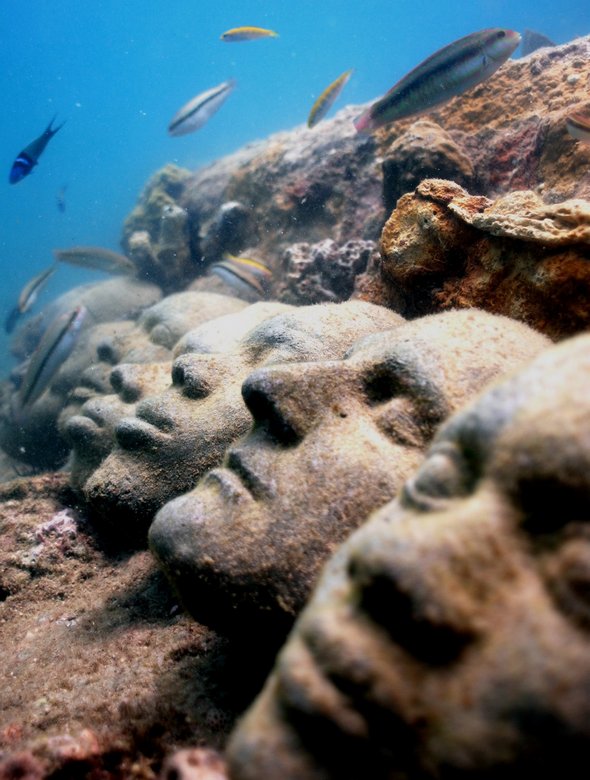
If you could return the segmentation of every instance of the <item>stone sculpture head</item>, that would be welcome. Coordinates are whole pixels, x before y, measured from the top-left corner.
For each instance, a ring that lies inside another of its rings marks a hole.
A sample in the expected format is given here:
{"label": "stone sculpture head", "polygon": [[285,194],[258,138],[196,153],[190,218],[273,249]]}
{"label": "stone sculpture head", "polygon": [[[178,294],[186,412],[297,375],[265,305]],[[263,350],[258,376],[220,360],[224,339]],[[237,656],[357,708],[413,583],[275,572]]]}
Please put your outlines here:
{"label": "stone sculpture head", "polygon": [[580,336],[545,351],[525,369],[487,392],[442,427],[419,470],[394,501],[380,510],[342,546],[326,567],[312,600],[303,612],[263,691],[231,739],[229,754],[232,780],[359,777],[480,778],[586,778],[590,763],[590,336]]}
{"label": "stone sculpture head", "polygon": [[[133,413],[133,404],[146,394],[159,392],[167,386],[169,379],[172,349],[182,336],[200,324],[223,314],[240,311],[246,304],[234,297],[187,291],[168,296],[144,311],[136,322],[110,323],[94,328],[92,333],[96,360],[83,371],[77,374],[77,382],[59,416],[59,431],[73,449],[70,463],[72,474],[72,485],[79,489],[89,475],[107,455],[114,445],[114,425],[124,415]],[[135,365],[147,365],[146,370],[138,369]]]}
{"label": "stone sculpture head", "polygon": [[[227,446],[247,432],[251,425],[251,417],[242,399],[241,386],[244,380],[256,367],[276,363],[335,358],[342,356],[358,335],[390,328],[404,320],[389,310],[359,301],[293,309],[266,320],[243,336],[233,349],[224,353],[194,352],[177,357],[172,369],[172,386],[162,394],[144,399],[136,407],[134,417],[121,420],[116,427],[117,447],[86,482],[84,493],[92,509],[108,523],[123,521],[118,527],[118,533],[133,532],[142,540],[154,514],[166,501],[192,488],[203,474],[221,462]],[[267,307],[272,304],[254,304]]]}
{"label": "stone sculpture head", "polygon": [[482,312],[464,310],[430,316],[357,341],[347,359],[261,368],[250,375],[243,386],[243,397],[255,421],[251,433],[228,451],[224,468],[211,471],[193,491],[172,501],[159,512],[150,530],[150,544],[193,616],[229,634],[256,625],[272,634],[286,630],[302,607],[324,561],[342,541],[376,509],[390,500],[417,466],[438,425],[493,378],[524,362],[547,344],[546,339],[522,324]]}

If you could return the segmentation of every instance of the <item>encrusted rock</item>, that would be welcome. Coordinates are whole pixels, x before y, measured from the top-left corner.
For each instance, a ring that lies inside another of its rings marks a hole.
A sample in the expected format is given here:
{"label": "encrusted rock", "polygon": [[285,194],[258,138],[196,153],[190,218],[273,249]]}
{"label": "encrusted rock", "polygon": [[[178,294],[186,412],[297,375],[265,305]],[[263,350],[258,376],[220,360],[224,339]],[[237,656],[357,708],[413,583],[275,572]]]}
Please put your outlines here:
{"label": "encrusted rock", "polygon": [[[584,330],[590,323],[590,202],[578,199],[552,205],[544,204],[536,194],[528,191],[511,193],[494,201],[481,196],[471,196],[457,184],[441,180],[426,180],[417,187],[415,193],[402,197],[383,230],[381,245],[383,283],[390,287],[403,314],[410,317],[439,310],[461,307],[478,307],[519,319],[556,339]],[[358,284],[358,295],[370,299],[388,299],[383,287],[373,290]]]}
{"label": "encrusted rock", "polygon": [[422,180],[433,177],[453,180],[466,187],[471,184],[474,174],[472,161],[461,146],[460,141],[456,141],[441,127],[432,121],[418,120],[413,124],[390,145],[383,163],[383,194],[384,204],[387,210],[393,209],[399,197],[408,192],[412,192]]}
{"label": "encrusted rock", "polygon": [[277,296],[280,300],[295,304],[347,301],[353,290],[356,276],[364,272],[372,256],[378,252],[373,241],[349,241],[340,246],[330,238],[316,244],[300,243],[287,248],[283,254],[281,271],[278,277],[282,280],[277,290]]}
{"label": "encrusted rock", "polygon": [[342,546],[325,568],[317,590],[296,625],[264,690],[232,736],[227,753],[231,780],[334,780],[346,777],[431,778],[586,777],[590,769],[590,702],[584,693],[590,686],[589,590],[590,552],[585,518],[590,514],[590,336],[581,336],[542,352],[527,368],[486,392],[442,427],[418,472],[405,485],[398,500],[380,510]]}
{"label": "encrusted rock", "polygon": [[[175,200],[189,215],[191,255],[196,262],[203,253],[199,248],[198,231],[214,246],[215,227],[225,203],[238,202],[253,216],[243,222],[235,248],[255,247],[264,258],[278,258],[289,246],[303,242],[316,243],[330,237],[340,245],[351,239],[377,240],[382,225],[398,197],[414,189],[422,177],[445,176],[490,198],[517,189],[534,189],[547,203],[578,197],[590,197],[590,149],[567,134],[565,119],[572,110],[588,110],[590,82],[586,67],[590,51],[590,38],[582,38],[564,45],[542,50],[523,59],[508,61],[489,79],[419,119],[413,117],[389,124],[368,137],[358,135],[351,124],[363,107],[347,107],[317,128],[298,127],[249,145],[195,172],[182,184],[182,194]],[[132,228],[146,230],[145,223],[135,220]],[[150,229],[152,243],[158,240]]]}
{"label": "encrusted rock", "polygon": [[242,252],[251,242],[254,216],[244,204],[234,200],[224,202],[214,216],[203,242],[203,263],[207,265],[221,259],[226,251],[234,254]]}

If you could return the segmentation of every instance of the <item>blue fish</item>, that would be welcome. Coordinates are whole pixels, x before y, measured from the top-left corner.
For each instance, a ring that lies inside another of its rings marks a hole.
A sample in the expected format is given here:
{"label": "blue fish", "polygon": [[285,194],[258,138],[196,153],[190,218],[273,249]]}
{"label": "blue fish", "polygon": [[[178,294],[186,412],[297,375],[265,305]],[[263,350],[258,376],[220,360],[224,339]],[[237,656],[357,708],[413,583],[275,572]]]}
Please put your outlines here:
{"label": "blue fish", "polygon": [[14,161],[9,174],[9,183],[14,184],[19,182],[31,173],[34,167],[38,164],[38,160],[51,138],[62,128],[64,123],[55,128],[52,127],[56,117],[54,116],[43,133],[20,152]]}

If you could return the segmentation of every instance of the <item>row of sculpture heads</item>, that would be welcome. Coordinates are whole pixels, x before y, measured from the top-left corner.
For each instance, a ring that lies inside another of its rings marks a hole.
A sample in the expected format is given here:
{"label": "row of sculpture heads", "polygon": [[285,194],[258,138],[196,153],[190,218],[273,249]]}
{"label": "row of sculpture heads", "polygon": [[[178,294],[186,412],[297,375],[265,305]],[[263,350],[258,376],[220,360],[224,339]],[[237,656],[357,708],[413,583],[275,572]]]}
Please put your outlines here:
{"label": "row of sculpture heads", "polygon": [[589,707],[590,547],[587,521],[590,507],[590,337],[582,336],[556,347],[522,324],[479,311],[455,311],[406,322],[388,310],[360,302],[296,308],[271,303],[242,307],[193,328],[196,300],[186,298],[186,320],[168,299],[144,314],[139,324],[108,327],[93,341],[102,360],[86,371],[60,421],[73,446],[72,476],[94,511],[95,522],[115,537],[142,543],[148,533],[153,551],[195,618],[242,638],[245,628],[261,642],[278,642],[300,616],[264,690],[233,735],[228,754],[232,779],[376,776],[455,777],[461,773],[499,777],[530,770],[543,777],[564,770],[574,777],[587,767]]}
{"label": "row of sculpture heads", "polygon": [[[151,522],[151,545],[195,617],[226,632],[256,623],[282,637],[304,604],[326,558],[370,513],[394,497],[419,463],[439,424],[493,379],[520,365],[547,345],[546,339],[520,323],[479,311],[455,311],[407,322],[387,309],[359,301],[294,308],[275,303],[258,303],[201,324],[177,340],[173,354],[150,363],[125,362],[128,357],[153,356],[155,331],[161,335],[173,311],[176,318],[179,310],[164,300],[136,326],[104,337],[97,351],[107,361],[122,361],[110,370],[111,394],[96,394],[84,402],[77,414],[67,413],[61,424],[73,444],[72,479],[85,496],[99,526],[123,541],[145,542]],[[92,367],[82,382],[91,393],[98,368]],[[83,401],[84,387],[72,394]]]}

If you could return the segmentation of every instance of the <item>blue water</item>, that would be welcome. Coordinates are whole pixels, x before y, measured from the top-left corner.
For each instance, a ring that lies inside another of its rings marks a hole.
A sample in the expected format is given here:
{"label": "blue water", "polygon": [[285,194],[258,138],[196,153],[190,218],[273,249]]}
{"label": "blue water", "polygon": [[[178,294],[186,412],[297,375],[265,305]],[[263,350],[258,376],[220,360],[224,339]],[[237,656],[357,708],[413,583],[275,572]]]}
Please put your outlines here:
{"label": "blue water", "polygon": [[[118,250],[122,224],[149,176],[168,161],[193,169],[236,149],[245,143],[304,122],[314,99],[326,85],[348,68],[356,69],[337,105],[365,102],[382,94],[401,76],[438,48],[463,35],[490,26],[538,30],[559,43],[590,32],[590,7],[587,0],[470,0],[466,2],[371,0],[352,2],[345,0],[230,0],[223,1],[87,0],[26,1],[1,4],[2,39],[0,80],[3,108],[0,129],[0,159],[5,172],[0,179],[0,261],[1,265],[0,320],[13,305],[23,284],[52,261],[51,248],[90,243]],[[192,96],[231,77],[237,80],[237,89],[206,126],[194,134],[171,139],[165,130],[173,114]],[[8,185],[8,172],[16,154],[42,132],[55,112],[66,124],[50,143],[33,174],[17,185]],[[244,23],[272,28],[281,35],[278,39],[229,44],[218,40],[224,30]],[[80,282],[99,276],[65,266],[56,274],[40,303]],[[65,214],[57,211],[56,196],[63,184],[67,184]],[[0,373],[6,364],[7,342],[0,335]]]}

